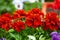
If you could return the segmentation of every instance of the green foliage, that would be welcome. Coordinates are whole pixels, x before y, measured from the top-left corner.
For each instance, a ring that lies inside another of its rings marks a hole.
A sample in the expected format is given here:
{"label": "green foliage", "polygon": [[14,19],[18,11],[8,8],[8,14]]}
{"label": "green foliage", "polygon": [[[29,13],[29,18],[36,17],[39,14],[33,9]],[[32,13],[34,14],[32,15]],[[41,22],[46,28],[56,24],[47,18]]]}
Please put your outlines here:
{"label": "green foliage", "polygon": [[39,40],[45,40],[46,37],[42,37],[44,36],[42,34],[39,38]]}
{"label": "green foliage", "polygon": [[0,27],[0,38],[2,38],[6,36],[5,34],[7,33],[2,29]]}
{"label": "green foliage", "polygon": [[0,14],[3,12],[8,12],[13,13],[11,12],[15,11],[15,8],[13,4],[12,3],[13,0],[0,0]]}
{"label": "green foliage", "polygon": [[36,38],[36,40],[51,40],[51,39],[48,32],[45,32],[41,27],[34,29],[35,28],[31,28],[25,27],[27,28],[19,32],[14,31],[16,30],[11,29],[8,31],[6,31],[2,29],[0,29],[0,38],[6,38],[8,40],[28,40],[29,39],[28,36],[29,35],[35,36]]}
{"label": "green foliage", "polygon": [[40,8],[41,10],[42,6],[42,3],[40,2],[31,3],[25,2],[24,5],[24,10],[27,11],[28,11],[33,8]]}

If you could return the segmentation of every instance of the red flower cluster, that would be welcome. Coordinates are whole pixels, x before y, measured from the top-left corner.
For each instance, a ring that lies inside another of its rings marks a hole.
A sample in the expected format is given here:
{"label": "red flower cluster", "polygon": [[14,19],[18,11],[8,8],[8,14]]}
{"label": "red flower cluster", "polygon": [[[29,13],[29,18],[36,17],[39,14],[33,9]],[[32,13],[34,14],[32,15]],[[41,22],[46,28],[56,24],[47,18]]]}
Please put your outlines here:
{"label": "red flower cluster", "polygon": [[[26,12],[24,10],[18,10],[14,12],[14,15],[13,16],[7,13],[3,14],[0,16],[0,28],[5,29],[5,30],[9,30],[11,28],[17,31],[17,32],[20,32],[21,30],[25,29],[25,25],[27,25],[29,27],[37,28],[37,27],[42,26],[46,30],[50,29],[50,30],[58,30],[58,22],[59,22],[59,20],[56,13],[52,12],[51,13],[50,12],[46,14],[46,18],[44,19],[44,14],[41,12],[41,10],[38,9],[38,8],[35,8],[29,11],[29,12],[27,12],[27,15]],[[23,21],[23,20],[21,20],[21,18],[23,19],[24,18],[26,19]],[[42,24],[45,26],[42,26]],[[42,20],[44,21],[42,22]],[[17,19],[18,18],[18,19]],[[44,20],[43,20],[44,19]],[[43,23],[44,23],[44,24]]]}
{"label": "red flower cluster", "polygon": [[11,23],[11,19],[12,19],[10,14],[5,13],[7,14],[2,14],[0,17],[0,26],[2,29],[9,30]]}
{"label": "red flower cluster", "polygon": [[56,13],[53,12],[49,13],[51,12],[47,13],[45,20],[45,22],[44,26],[43,26],[45,30],[49,30],[47,29],[54,30],[58,30],[58,24],[57,24],[59,20]]}
{"label": "red flower cluster", "polygon": [[22,21],[18,20],[12,24],[12,28],[16,30],[18,32],[19,32],[25,28],[24,23]]}
{"label": "red flower cluster", "polygon": [[35,8],[31,10],[28,12],[28,14],[26,18],[26,23],[29,27],[32,26],[34,28],[41,26],[42,24],[41,18],[45,17],[44,16],[44,14],[37,8]]}

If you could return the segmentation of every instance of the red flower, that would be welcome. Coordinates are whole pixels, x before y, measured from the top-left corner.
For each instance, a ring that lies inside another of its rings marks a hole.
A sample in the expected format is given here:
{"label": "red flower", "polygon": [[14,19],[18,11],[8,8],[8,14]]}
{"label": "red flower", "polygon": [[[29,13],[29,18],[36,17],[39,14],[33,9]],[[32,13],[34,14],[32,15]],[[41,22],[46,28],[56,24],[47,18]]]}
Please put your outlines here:
{"label": "red flower", "polygon": [[2,29],[6,29],[4,30],[8,31],[10,27],[9,24],[2,24]]}
{"label": "red flower", "polygon": [[53,8],[53,5],[48,3],[47,6],[47,8]]}
{"label": "red flower", "polygon": [[48,29],[53,30],[58,30],[58,24],[57,24],[59,20],[56,13],[52,12],[48,12],[50,13],[47,13],[45,20],[44,26],[42,27],[46,30],[50,30]]}
{"label": "red flower", "polygon": [[9,14],[9,13],[5,13],[0,16],[2,16],[7,17],[11,19],[12,19],[12,15]]}
{"label": "red flower", "polygon": [[14,25],[13,23],[12,28],[16,30],[18,32],[19,32],[24,29],[25,29],[25,26],[23,22],[18,20],[19,21],[14,22]]}
{"label": "red flower", "polygon": [[16,18],[22,18],[26,16],[26,12],[23,10],[17,10],[16,12],[15,10],[13,17]]}
{"label": "red flower", "polygon": [[9,17],[5,16],[2,15],[0,18],[0,25],[2,29],[9,30],[11,23],[11,19]]}
{"label": "red flower", "polygon": [[54,0],[53,9],[60,9],[60,0]]}
{"label": "red flower", "polygon": [[[28,17],[26,19],[26,23],[28,26],[32,26],[34,28],[41,26],[42,24],[41,20],[39,16],[37,17],[33,16],[32,18]],[[34,17],[36,18],[33,18]]]}
{"label": "red flower", "polygon": [[43,17],[44,17],[44,15],[42,11],[38,8],[34,8],[28,12],[28,15],[39,15]]}
{"label": "red flower", "polygon": [[[42,25],[41,18],[43,18],[44,15],[43,14],[38,8],[35,8],[29,11],[27,16],[26,16],[26,24],[27,24],[27,26],[29,26],[29,27],[32,26],[34,28],[38,27]],[[42,17],[41,17],[42,16]]]}

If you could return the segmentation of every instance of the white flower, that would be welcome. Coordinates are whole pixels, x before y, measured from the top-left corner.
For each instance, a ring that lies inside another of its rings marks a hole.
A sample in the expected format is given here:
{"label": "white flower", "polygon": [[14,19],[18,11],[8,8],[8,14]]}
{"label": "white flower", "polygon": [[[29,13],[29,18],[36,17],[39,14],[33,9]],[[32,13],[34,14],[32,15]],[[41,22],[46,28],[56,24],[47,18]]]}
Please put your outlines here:
{"label": "white flower", "polygon": [[28,34],[29,40],[36,40],[35,36],[29,35]]}
{"label": "white flower", "polygon": [[23,9],[23,1],[21,0],[13,0],[13,4],[15,5],[16,9]]}

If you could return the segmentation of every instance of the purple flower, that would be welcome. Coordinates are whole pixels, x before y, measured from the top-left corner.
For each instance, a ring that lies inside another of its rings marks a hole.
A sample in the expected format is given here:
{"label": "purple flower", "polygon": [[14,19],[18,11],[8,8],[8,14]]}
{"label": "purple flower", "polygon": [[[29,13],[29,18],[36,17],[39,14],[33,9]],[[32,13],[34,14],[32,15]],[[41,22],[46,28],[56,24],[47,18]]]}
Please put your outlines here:
{"label": "purple flower", "polygon": [[52,36],[57,35],[59,34],[56,32],[52,32],[50,35]]}
{"label": "purple flower", "polygon": [[52,36],[52,40],[60,40],[60,34],[57,32],[52,32],[50,35]]}
{"label": "purple flower", "polygon": [[1,38],[0,40],[7,40],[5,38]]}

